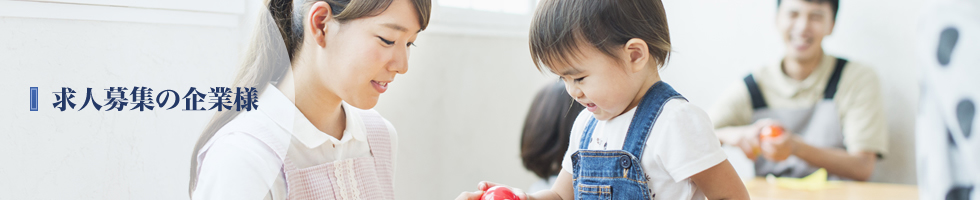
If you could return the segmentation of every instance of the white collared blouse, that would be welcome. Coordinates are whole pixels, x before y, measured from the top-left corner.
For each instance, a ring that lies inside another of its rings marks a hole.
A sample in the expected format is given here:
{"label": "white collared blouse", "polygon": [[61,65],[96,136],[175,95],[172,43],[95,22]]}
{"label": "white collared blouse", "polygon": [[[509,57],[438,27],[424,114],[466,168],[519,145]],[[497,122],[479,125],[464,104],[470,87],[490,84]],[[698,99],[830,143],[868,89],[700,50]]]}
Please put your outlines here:
{"label": "white collared blouse", "polygon": [[[262,132],[270,132],[276,139],[284,144],[290,144],[287,153],[296,167],[303,168],[345,159],[371,156],[365,126],[358,112],[347,112],[358,108],[342,102],[346,117],[346,126],[342,138],[338,139],[318,130],[297,108],[285,95],[274,86],[268,85],[258,101],[259,109],[242,113],[218,131],[200,150],[197,156],[198,166],[198,180],[191,199],[285,199],[287,194],[283,169],[283,162],[270,147],[250,134],[232,130],[244,130]],[[389,121],[384,121],[391,135],[392,159],[397,161],[397,133]]]}

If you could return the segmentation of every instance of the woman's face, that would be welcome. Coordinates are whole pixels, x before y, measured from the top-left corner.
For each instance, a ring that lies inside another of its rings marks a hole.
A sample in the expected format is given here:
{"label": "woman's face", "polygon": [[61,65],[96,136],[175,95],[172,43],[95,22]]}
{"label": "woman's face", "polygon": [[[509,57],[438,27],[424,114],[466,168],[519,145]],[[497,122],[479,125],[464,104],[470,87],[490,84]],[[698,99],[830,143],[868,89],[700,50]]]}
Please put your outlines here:
{"label": "woman's face", "polygon": [[325,46],[316,53],[315,79],[320,81],[323,88],[332,92],[351,105],[363,109],[369,109],[375,106],[381,93],[384,93],[397,74],[405,74],[408,69],[407,63],[411,46],[415,40],[420,29],[416,8],[410,0],[394,0],[387,9],[378,15],[351,20],[341,24],[335,21],[327,23],[327,30],[325,36]]}

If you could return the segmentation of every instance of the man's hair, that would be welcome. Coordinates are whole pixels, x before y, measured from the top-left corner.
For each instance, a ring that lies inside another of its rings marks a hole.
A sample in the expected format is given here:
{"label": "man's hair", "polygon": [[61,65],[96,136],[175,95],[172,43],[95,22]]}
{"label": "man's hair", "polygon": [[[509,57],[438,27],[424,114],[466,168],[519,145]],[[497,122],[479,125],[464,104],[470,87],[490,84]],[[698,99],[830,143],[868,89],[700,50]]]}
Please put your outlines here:
{"label": "man's hair", "polygon": [[[803,0],[803,1],[821,4],[826,3],[830,5],[833,12],[833,18],[836,22],[836,18],[839,8],[839,0]],[[782,0],[777,0],[777,10],[781,3]]]}

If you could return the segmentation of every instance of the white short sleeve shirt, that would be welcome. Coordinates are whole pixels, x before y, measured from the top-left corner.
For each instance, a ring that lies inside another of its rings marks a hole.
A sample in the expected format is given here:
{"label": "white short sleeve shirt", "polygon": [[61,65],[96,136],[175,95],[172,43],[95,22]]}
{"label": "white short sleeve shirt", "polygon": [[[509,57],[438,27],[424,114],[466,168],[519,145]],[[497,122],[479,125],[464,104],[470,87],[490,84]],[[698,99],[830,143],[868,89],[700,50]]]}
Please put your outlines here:
{"label": "white short sleeve shirt", "polygon": [[[702,200],[706,197],[689,178],[726,160],[727,156],[721,148],[719,140],[715,136],[712,124],[707,115],[703,110],[684,100],[678,99],[672,99],[666,103],[650,132],[641,159],[643,169],[650,179],[647,184],[658,199],[681,199]],[[597,122],[588,149],[593,150],[621,150],[630,124],[635,113],[636,107],[629,111],[610,120]],[[583,132],[593,114],[584,109],[575,120],[571,133],[569,146],[562,163],[563,170],[571,174],[572,170],[571,155],[578,150]]]}

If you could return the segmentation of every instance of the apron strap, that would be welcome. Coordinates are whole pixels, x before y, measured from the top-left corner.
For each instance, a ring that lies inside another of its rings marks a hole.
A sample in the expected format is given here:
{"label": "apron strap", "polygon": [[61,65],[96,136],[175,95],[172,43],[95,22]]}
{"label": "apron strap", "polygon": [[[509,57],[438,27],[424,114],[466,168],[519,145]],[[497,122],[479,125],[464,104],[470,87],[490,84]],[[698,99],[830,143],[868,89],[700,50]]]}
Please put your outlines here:
{"label": "apron strap", "polygon": [[824,92],[824,99],[833,99],[838,88],[839,82],[844,66],[849,62],[845,59],[837,58],[834,70],[828,82]]}
{"label": "apron strap", "polygon": [[660,80],[652,86],[647,91],[639,104],[630,124],[623,146],[623,150],[629,152],[638,159],[642,157],[650,131],[658,118],[665,104],[672,99],[682,99],[686,100],[682,95],[677,92],[668,84]]}
{"label": "apron strap", "polygon": [[375,166],[379,183],[381,196],[385,199],[394,199],[394,187],[393,183],[394,171],[393,149],[390,134],[386,123],[380,114],[373,110],[360,110],[359,113],[364,123],[367,134],[367,138],[370,150],[375,162]]}
{"label": "apron strap", "polygon": [[[754,79],[753,75],[749,73],[743,80],[749,92],[751,100],[753,110],[761,109],[768,107],[768,106],[757,83]],[[841,75],[844,67],[848,61],[842,58],[836,58],[836,62],[835,67],[825,89],[824,94],[824,99],[833,99],[837,91]]]}
{"label": "apron strap", "polygon": [[750,96],[752,104],[752,108],[755,110],[765,108],[767,107],[767,103],[765,101],[763,97],[760,89],[752,74],[748,74],[743,80],[748,89]]}

